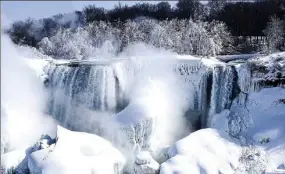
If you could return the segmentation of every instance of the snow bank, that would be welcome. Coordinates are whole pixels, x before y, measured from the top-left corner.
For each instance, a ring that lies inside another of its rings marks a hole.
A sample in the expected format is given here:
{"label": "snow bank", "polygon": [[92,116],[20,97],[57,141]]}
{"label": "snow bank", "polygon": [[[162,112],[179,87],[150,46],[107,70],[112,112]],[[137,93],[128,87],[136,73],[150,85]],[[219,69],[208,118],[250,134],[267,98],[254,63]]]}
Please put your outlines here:
{"label": "snow bank", "polygon": [[255,171],[259,172],[264,171],[269,173],[280,172],[285,172],[285,170],[281,168],[285,163],[285,126],[284,128],[285,120],[285,105],[284,101],[285,95],[285,89],[278,87],[273,88],[265,88],[258,92],[251,92],[246,95],[245,103],[239,103],[239,97],[235,99],[230,109],[231,110],[225,110],[219,114],[216,114],[213,118],[211,126],[221,131],[228,133],[239,140],[242,144],[246,145],[243,150],[240,160],[241,163],[238,170],[242,173],[244,172]]}
{"label": "snow bank", "polygon": [[107,174],[120,173],[123,169],[125,162],[125,160],[123,156],[117,149],[113,147],[111,143],[98,136],[91,134],[79,132],[70,131],[59,126],[58,127],[58,133],[57,131],[58,140],[53,150],[51,151],[43,149],[43,150],[32,153],[29,160],[29,164],[30,170],[35,171],[39,171],[41,168],[41,172],[47,174],[49,173],[52,174],[56,173],[61,174],[93,173]]}
{"label": "snow bank", "polygon": [[235,167],[236,169],[238,165],[241,148],[238,144],[232,143],[230,138],[224,133],[222,133],[214,129],[209,128],[207,129],[203,129],[190,134],[190,135],[178,141],[170,148],[168,152],[170,159],[165,162],[161,165],[160,174],[168,174],[174,173],[187,174],[212,173],[216,173],[220,172],[225,173],[234,173]]}
{"label": "snow bank", "polygon": [[[285,89],[278,87],[275,88],[271,88],[263,89],[259,92],[251,93],[248,98],[248,102],[247,107],[253,124],[248,130],[248,135],[252,137],[258,143],[257,145],[264,149],[269,155],[268,160],[267,171],[274,171],[280,166],[285,164],[285,103],[281,103],[285,98]],[[285,172],[285,169],[282,170]]]}

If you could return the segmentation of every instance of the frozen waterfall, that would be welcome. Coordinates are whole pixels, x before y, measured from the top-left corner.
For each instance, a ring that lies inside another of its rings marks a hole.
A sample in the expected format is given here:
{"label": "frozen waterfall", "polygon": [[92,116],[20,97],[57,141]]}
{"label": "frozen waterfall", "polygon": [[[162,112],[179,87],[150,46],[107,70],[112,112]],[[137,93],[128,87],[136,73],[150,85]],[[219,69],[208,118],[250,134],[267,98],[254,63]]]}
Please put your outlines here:
{"label": "frozen waterfall", "polygon": [[[115,61],[107,64],[103,64],[94,62],[84,63],[75,63],[71,62],[63,64],[59,63],[50,63],[45,69],[49,78],[48,87],[50,94],[50,99],[48,108],[48,112],[64,125],[71,127],[76,118],[82,117],[86,114],[85,110],[97,111],[102,112],[117,113],[126,107],[129,101],[128,94],[130,91],[128,86],[133,79],[138,77],[137,75],[141,72],[144,67],[148,67],[150,62],[141,62],[135,65],[134,62]],[[236,86],[242,86],[241,89],[246,88],[244,83],[248,83],[244,77],[238,78],[241,73],[236,71],[236,66],[218,63],[210,65],[203,63],[201,59],[189,60],[180,59],[167,64],[168,68],[172,69],[179,77],[177,80],[177,85],[184,85],[188,90],[186,98],[189,100],[189,105],[188,110],[185,115],[196,130],[202,127],[207,127],[209,116],[219,112],[230,107],[232,101],[239,91]]]}

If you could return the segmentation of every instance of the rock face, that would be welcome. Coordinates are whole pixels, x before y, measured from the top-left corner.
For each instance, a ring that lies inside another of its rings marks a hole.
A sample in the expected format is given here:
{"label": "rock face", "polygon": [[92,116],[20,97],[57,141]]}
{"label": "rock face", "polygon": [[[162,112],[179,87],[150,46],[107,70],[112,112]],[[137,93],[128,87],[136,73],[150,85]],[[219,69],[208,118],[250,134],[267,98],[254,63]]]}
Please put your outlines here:
{"label": "rock face", "polygon": [[154,160],[150,154],[150,152],[146,151],[142,151],[138,153],[135,159],[134,168],[133,174],[157,174],[159,171],[159,164]]}

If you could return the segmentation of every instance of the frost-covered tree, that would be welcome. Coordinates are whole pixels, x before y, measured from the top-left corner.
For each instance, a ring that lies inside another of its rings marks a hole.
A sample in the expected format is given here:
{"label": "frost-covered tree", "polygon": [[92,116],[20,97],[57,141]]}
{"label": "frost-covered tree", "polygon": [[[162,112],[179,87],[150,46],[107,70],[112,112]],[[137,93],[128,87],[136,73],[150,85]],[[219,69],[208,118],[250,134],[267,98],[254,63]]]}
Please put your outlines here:
{"label": "frost-covered tree", "polygon": [[22,45],[28,45],[35,46],[37,41],[34,36],[32,30],[33,32],[33,28],[34,20],[33,20],[30,18],[26,19],[28,20],[22,21],[17,21],[13,23],[11,28],[12,29],[8,30],[8,34],[9,34],[13,42]]}
{"label": "frost-covered tree", "polygon": [[208,5],[209,9],[209,14],[210,12],[211,17],[215,18],[219,12],[223,9],[226,4],[227,4],[228,0],[210,0],[207,5]]}
{"label": "frost-covered tree", "polygon": [[120,41],[118,41],[120,33],[117,28],[112,28],[111,24],[101,21],[90,24],[84,28],[70,29],[59,29],[57,33],[53,36],[49,38],[45,37],[38,45],[41,52],[58,59],[82,59],[97,58],[101,58],[112,55],[113,57],[118,51]]}
{"label": "frost-covered tree", "polygon": [[124,45],[127,45],[131,43],[143,41],[146,33],[141,32],[139,27],[139,23],[131,20],[127,20],[124,26],[122,37],[122,42],[123,40]]}
{"label": "frost-covered tree", "polygon": [[85,20],[87,23],[91,23],[95,21],[99,21],[103,20],[102,21],[106,20],[106,10],[103,8],[99,8],[94,5],[89,5],[85,7],[82,12],[84,16]]}
{"label": "frost-covered tree", "polygon": [[229,32],[224,24],[220,22],[214,21],[210,23],[198,20],[194,22],[192,19],[177,19],[158,21],[145,18],[135,21],[129,20],[124,23],[118,22],[115,26],[108,22],[100,21],[96,21],[87,25],[86,27],[74,29],[59,29],[55,35],[49,38],[44,38],[38,45],[41,51],[46,54],[53,57],[63,59],[86,59],[91,57],[100,58],[113,56],[127,48],[132,48],[128,46],[137,42],[142,42],[159,48],[163,48],[181,54],[187,54],[207,56],[215,55],[220,53],[230,46],[231,41]]}
{"label": "frost-covered tree", "polygon": [[75,32],[70,29],[66,29],[66,30],[61,29],[56,33],[57,34],[49,39],[47,38],[42,39],[42,40],[39,44],[40,50],[46,54],[51,56],[55,58],[64,59],[81,59],[90,54],[91,49],[90,48],[90,41],[88,33],[85,30],[79,29]]}
{"label": "frost-covered tree", "polygon": [[192,18],[190,19],[196,20],[200,19],[203,13],[203,5],[198,1],[200,0],[179,0],[177,4],[176,3],[177,9],[177,17],[181,19],[187,19]]}
{"label": "frost-covered tree", "polygon": [[267,50],[264,50],[268,53],[274,52],[280,49],[283,40],[284,35],[283,26],[283,21],[281,21],[278,17],[274,16],[272,16],[269,21],[265,30],[264,29],[264,33],[267,39],[267,44],[265,49]]}
{"label": "frost-covered tree", "polygon": [[232,47],[233,39],[225,23],[217,21],[212,21],[208,26],[208,30],[212,39],[213,43],[213,55],[219,54],[219,53],[223,52],[227,53],[232,51]]}

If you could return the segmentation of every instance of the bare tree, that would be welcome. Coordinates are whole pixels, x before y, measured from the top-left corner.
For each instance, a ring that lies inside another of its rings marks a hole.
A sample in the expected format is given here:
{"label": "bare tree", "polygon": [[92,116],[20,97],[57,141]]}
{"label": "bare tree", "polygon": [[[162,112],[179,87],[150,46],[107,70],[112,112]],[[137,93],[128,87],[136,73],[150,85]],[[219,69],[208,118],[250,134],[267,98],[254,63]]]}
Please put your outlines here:
{"label": "bare tree", "polygon": [[280,47],[281,49],[284,34],[283,31],[283,21],[281,21],[278,17],[274,16],[272,16],[269,21],[265,30],[264,29],[264,33],[267,39],[267,44],[265,48],[267,53],[271,53],[280,50]]}

